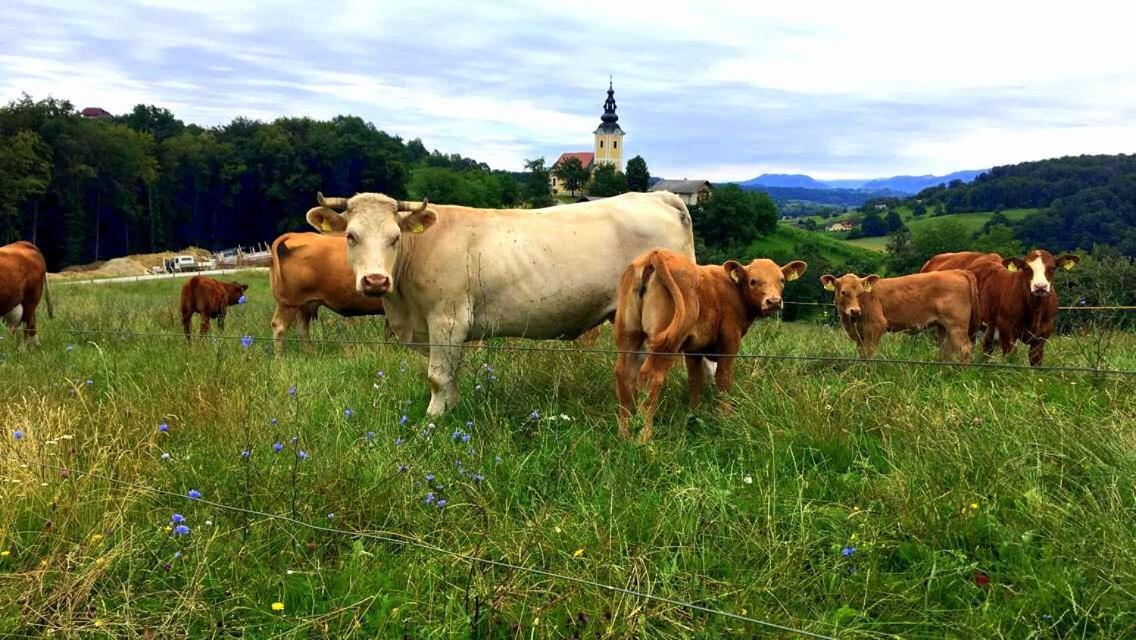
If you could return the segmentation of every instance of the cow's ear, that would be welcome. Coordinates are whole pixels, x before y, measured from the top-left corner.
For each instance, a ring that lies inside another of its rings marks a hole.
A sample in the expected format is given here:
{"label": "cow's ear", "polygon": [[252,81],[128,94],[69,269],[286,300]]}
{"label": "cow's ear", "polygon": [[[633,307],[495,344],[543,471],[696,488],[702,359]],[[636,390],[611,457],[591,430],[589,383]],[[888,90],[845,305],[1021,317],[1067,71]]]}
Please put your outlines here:
{"label": "cow's ear", "polygon": [[407,212],[398,212],[398,221],[400,229],[404,232],[417,233],[421,233],[437,222],[437,213],[428,206],[428,201],[424,199],[419,207]]}
{"label": "cow's ear", "polygon": [[338,213],[329,208],[320,206],[312,208],[307,212],[306,217],[307,222],[313,227],[322,233],[328,235],[340,235],[346,232],[347,222],[345,214]]}
{"label": "cow's ear", "polygon": [[728,260],[723,265],[723,267],[729,277],[736,283],[741,284],[745,284],[747,280],[745,269],[740,263],[734,260]]}
{"label": "cow's ear", "polygon": [[240,284],[239,287],[241,292],[247,291],[249,285],[245,284]]}
{"label": "cow's ear", "polygon": [[835,286],[836,278],[830,274],[826,274],[821,276],[820,280],[825,290],[830,291],[835,291]]}
{"label": "cow's ear", "polygon": [[1025,268],[1026,264],[1021,258],[1013,257],[1002,259],[1003,266],[1010,272],[1016,272]]}
{"label": "cow's ear", "polygon": [[865,292],[871,292],[875,284],[880,280],[880,275],[872,274],[862,279],[862,284]]}
{"label": "cow's ear", "polygon": [[1057,265],[1066,270],[1073,270],[1080,263],[1080,257],[1074,254],[1065,254],[1057,258]]}
{"label": "cow's ear", "polygon": [[782,267],[781,269],[786,281],[792,281],[798,279],[807,270],[807,264],[803,261],[797,260],[789,263]]}

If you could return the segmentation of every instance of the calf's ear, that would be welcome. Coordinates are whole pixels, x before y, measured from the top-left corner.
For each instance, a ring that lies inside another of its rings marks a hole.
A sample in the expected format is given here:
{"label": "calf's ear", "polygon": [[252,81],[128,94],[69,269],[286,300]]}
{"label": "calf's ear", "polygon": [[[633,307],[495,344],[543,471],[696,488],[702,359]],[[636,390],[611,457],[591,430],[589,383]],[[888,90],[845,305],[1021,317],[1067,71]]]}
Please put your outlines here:
{"label": "calf's ear", "polygon": [[820,280],[825,290],[831,291],[835,291],[835,284],[836,278],[830,274],[826,274],[821,276]]}
{"label": "calf's ear", "polygon": [[1026,267],[1025,261],[1020,258],[1013,257],[1003,259],[1002,262],[1003,266],[1010,272],[1016,272]]}
{"label": "calf's ear", "polygon": [[744,267],[738,262],[734,260],[729,260],[724,263],[723,266],[727,274],[735,283],[744,284],[746,281],[746,273]]}
{"label": "calf's ear", "polygon": [[871,292],[875,284],[880,280],[880,275],[872,274],[862,279],[862,284],[865,292]]}
{"label": "calf's ear", "polygon": [[306,217],[307,222],[313,227],[322,233],[328,235],[339,235],[345,233],[347,225],[346,216],[326,207],[321,206],[312,208],[307,212]]}
{"label": "calf's ear", "polygon": [[1064,254],[1057,258],[1057,265],[1066,270],[1072,270],[1080,263],[1080,257],[1074,254]]}
{"label": "calf's ear", "polygon": [[786,281],[792,281],[798,279],[807,270],[807,262],[796,260],[787,264],[781,268]]}

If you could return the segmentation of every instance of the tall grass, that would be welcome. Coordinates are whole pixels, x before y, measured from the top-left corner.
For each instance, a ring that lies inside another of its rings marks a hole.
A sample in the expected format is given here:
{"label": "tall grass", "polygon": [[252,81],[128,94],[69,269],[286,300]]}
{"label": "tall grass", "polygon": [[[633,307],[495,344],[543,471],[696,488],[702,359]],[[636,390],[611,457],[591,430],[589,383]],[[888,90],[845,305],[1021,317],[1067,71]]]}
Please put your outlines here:
{"label": "tall grass", "polygon": [[[58,318],[41,322],[42,346],[24,350],[8,335],[0,350],[0,634],[69,637],[650,637],[762,637],[762,627],[532,574],[477,565],[421,549],[314,530],[83,476],[79,469],[184,495],[193,488],[206,499],[350,531],[402,534],[445,549],[581,577],[845,638],[1127,637],[1136,634],[1136,496],[1135,379],[1057,373],[760,361],[740,362],[730,411],[716,407],[713,394],[700,411],[688,412],[682,373],[671,374],[650,446],[638,446],[616,438],[611,355],[469,350],[462,371],[462,403],[432,426],[423,416],[428,396],[424,358],[398,346],[323,343],[307,354],[291,343],[281,359],[262,338],[244,349],[236,336],[267,336],[272,303],[264,276],[254,275],[247,305],[231,310],[225,340],[66,334],[65,327],[177,333],[177,282],[53,287]],[[746,339],[746,352],[854,356],[853,345],[833,326],[761,321]],[[326,339],[382,340],[381,319],[346,321],[326,312],[312,333]],[[888,336],[880,357],[933,358],[936,351],[930,336]],[[1089,365],[1078,336],[1055,338],[1046,364]],[[1136,367],[1136,340],[1122,333],[1111,338],[1111,366]],[[173,536],[172,514],[183,515],[189,534]]]}

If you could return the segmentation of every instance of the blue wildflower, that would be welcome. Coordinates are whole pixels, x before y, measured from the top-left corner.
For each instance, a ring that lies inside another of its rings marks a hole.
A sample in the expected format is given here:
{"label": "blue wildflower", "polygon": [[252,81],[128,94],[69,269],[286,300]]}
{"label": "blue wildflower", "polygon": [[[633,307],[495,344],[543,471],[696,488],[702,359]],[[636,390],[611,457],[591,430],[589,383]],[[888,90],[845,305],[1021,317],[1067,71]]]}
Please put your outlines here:
{"label": "blue wildflower", "polygon": [[181,551],[176,551],[174,554],[174,559],[176,560],[182,558],[183,555]]}
{"label": "blue wildflower", "polygon": [[533,410],[529,417],[530,420],[539,420],[541,416],[540,415],[539,411],[535,410]]}
{"label": "blue wildflower", "polygon": [[435,476],[432,472],[431,474],[429,474],[425,477],[426,481],[431,483],[435,481]]}
{"label": "blue wildflower", "polygon": [[444,509],[447,503],[448,502],[444,499],[441,499],[437,500],[436,506],[440,509]]}
{"label": "blue wildflower", "polygon": [[296,397],[298,394],[297,387],[293,385],[288,390],[288,394],[293,397]]}
{"label": "blue wildflower", "polygon": [[455,430],[450,438],[454,441],[456,441],[461,438],[463,434],[461,430]]}
{"label": "blue wildflower", "polygon": [[334,520],[335,516],[335,514],[333,513],[328,513],[327,515],[327,519],[330,520]]}
{"label": "blue wildflower", "polygon": [[395,441],[394,442],[395,446],[401,446],[404,442],[404,440],[400,437],[396,437]]}
{"label": "blue wildflower", "polygon": [[484,481],[485,477],[485,476],[479,473],[475,473],[471,475],[471,477],[475,482],[479,483]]}
{"label": "blue wildflower", "polygon": [[462,461],[459,459],[458,458],[455,462],[455,466],[460,468],[461,466],[462,468]]}
{"label": "blue wildflower", "polygon": [[241,457],[244,459],[249,459],[251,455],[251,451],[247,448],[246,448],[241,451]]}
{"label": "blue wildflower", "polygon": [[21,440],[23,439],[25,434],[22,430],[16,430],[13,432],[13,436],[15,440]]}
{"label": "blue wildflower", "polygon": [[86,385],[90,386],[91,385],[95,384],[94,383],[93,379],[87,379],[86,381]]}
{"label": "blue wildflower", "polygon": [[278,424],[278,420],[276,417],[272,417],[271,419],[270,417],[270,425],[272,425],[274,426]]}
{"label": "blue wildflower", "polygon": [[70,353],[71,352],[74,350],[74,345],[67,345],[66,348],[66,352]]}
{"label": "blue wildflower", "polygon": [[170,454],[167,452],[163,452],[160,457],[162,461],[168,461],[170,458]]}
{"label": "blue wildflower", "polygon": [[375,437],[375,432],[373,431],[368,431],[366,434],[366,439],[369,440],[373,440]]}
{"label": "blue wildflower", "polygon": [[435,500],[435,494],[432,492],[428,492],[425,497],[424,500],[425,504],[430,504],[434,502]]}
{"label": "blue wildflower", "polygon": [[378,370],[380,371],[377,371],[376,376],[378,379],[383,379],[385,378],[385,374],[382,370]]}
{"label": "blue wildflower", "polygon": [[238,305],[243,305],[247,303],[247,296],[242,294],[238,299],[237,302]]}
{"label": "blue wildflower", "polygon": [[344,413],[345,418],[350,419],[354,417],[355,416],[355,412],[350,408],[345,408],[343,413]]}
{"label": "blue wildflower", "polygon": [[158,426],[158,430],[163,433],[167,433],[169,429],[168,425],[167,424],[163,422]]}
{"label": "blue wildflower", "polygon": [[195,500],[199,499],[203,496],[199,491],[195,489],[188,490],[188,497]]}
{"label": "blue wildflower", "polygon": [[495,458],[495,464],[499,464],[502,462],[502,458],[500,455],[496,455]]}
{"label": "blue wildflower", "polygon": [[175,524],[182,524],[185,520],[184,516],[178,513],[174,513],[171,518],[171,522]]}
{"label": "blue wildflower", "polygon": [[244,335],[241,339],[241,346],[246,349],[252,346],[254,340],[252,336],[248,335]]}
{"label": "blue wildflower", "polygon": [[471,435],[467,433],[463,433],[461,439],[463,443],[469,443],[471,439]]}
{"label": "blue wildflower", "polygon": [[281,442],[278,441],[273,444],[273,449],[276,453],[280,453],[283,450],[284,446]]}
{"label": "blue wildflower", "polygon": [[304,450],[300,450],[297,455],[300,460],[302,461],[306,461],[309,457],[308,453]]}
{"label": "blue wildflower", "polygon": [[406,425],[409,421],[408,415],[404,415],[400,418],[399,423],[401,425]]}
{"label": "blue wildflower", "polygon": [[405,464],[400,464],[398,467],[398,472],[400,473],[404,473],[408,471],[409,467]]}
{"label": "blue wildflower", "polygon": [[190,531],[189,527],[183,524],[180,524],[175,527],[173,531],[173,535],[178,537],[188,535]]}
{"label": "blue wildflower", "polygon": [[471,421],[467,421],[465,426],[466,426],[467,429],[471,429],[473,426],[473,422]]}
{"label": "blue wildflower", "polygon": [[845,546],[841,552],[843,557],[850,557],[856,552],[856,548],[852,546]]}

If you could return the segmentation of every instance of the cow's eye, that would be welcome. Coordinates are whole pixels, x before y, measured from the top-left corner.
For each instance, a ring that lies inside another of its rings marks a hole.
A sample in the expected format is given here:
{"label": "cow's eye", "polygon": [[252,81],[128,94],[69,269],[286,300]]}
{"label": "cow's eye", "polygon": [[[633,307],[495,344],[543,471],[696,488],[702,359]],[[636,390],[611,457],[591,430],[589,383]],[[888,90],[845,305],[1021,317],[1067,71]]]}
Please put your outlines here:
{"label": "cow's eye", "polygon": [[390,246],[394,246],[398,244],[400,237],[401,236],[395,236],[390,240],[389,244]]}
{"label": "cow's eye", "polygon": [[354,232],[348,231],[346,234],[346,239],[349,245],[353,245],[357,244],[358,240],[357,236]]}
{"label": "cow's eye", "polygon": [[752,287],[753,287],[757,286],[758,282],[756,279],[752,279],[752,277],[749,281],[749,285]]}

